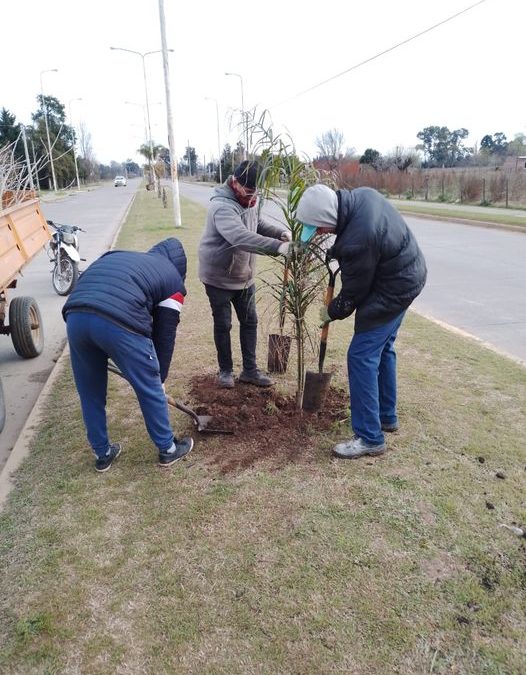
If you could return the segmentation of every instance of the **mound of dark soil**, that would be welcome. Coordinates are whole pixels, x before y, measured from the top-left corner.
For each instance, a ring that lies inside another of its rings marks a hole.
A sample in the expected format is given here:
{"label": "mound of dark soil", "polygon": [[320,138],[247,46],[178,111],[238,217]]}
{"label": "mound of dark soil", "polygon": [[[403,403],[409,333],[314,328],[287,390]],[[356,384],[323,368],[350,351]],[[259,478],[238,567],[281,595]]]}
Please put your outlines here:
{"label": "mound of dark soil", "polygon": [[291,462],[308,462],[313,460],[316,433],[329,430],[337,422],[342,422],[348,415],[348,393],[342,390],[329,389],[323,410],[314,414],[296,410],[295,397],[279,394],[274,387],[262,388],[237,382],[233,389],[219,388],[213,375],[192,377],[190,393],[195,411],[201,415],[211,415],[213,419],[208,427],[232,431],[232,435],[215,435],[199,434],[200,445],[206,445],[207,458],[224,472],[250,467],[260,460],[271,459],[276,468]]}

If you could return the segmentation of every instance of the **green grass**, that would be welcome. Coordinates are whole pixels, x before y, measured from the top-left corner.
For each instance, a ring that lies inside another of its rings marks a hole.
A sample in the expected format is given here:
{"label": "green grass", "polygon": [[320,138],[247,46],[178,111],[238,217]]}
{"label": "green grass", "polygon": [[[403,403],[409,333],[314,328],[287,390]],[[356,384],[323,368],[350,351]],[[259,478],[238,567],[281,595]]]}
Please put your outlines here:
{"label": "green grass", "polygon": [[462,207],[456,207],[440,208],[429,203],[421,202],[408,203],[400,201],[394,202],[397,209],[403,213],[415,213],[437,217],[447,220],[453,218],[457,220],[476,221],[476,222],[503,225],[509,225],[526,230],[526,213],[520,217],[508,213],[503,208],[500,213],[495,212],[495,208],[486,213],[480,210],[470,209],[469,205]]}
{"label": "green grass", "polygon": [[[124,453],[108,474],[96,475],[87,447],[76,394],[68,365],[52,390],[43,420],[0,520],[0,672],[5,673],[371,673],[523,673],[526,655],[524,598],[526,583],[524,542],[498,525],[524,521],[526,374],[518,365],[409,313],[399,336],[400,433],[389,437],[391,451],[380,459],[349,462],[330,459],[329,447],[348,433],[340,426],[329,436],[317,438],[316,462],[289,464],[280,470],[263,462],[248,470],[222,476],[207,461],[207,444],[198,442],[189,460],[164,473],[155,467],[156,455],[129,387],[115,377],[110,384],[108,412],[112,437],[123,441]],[[183,228],[174,232],[170,211],[164,211],[153,194],[140,191],[117,246],[144,249],[173,233],[183,241],[189,257],[188,291],[168,387],[171,394],[184,395],[191,374],[215,371],[210,310],[197,276],[196,250],[205,214],[199,206],[183,201]],[[335,369],[335,384],[345,385],[344,355],[352,330],[352,321],[331,324],[326,365]],[[265,359],[265,335],[275,328],[275,316],[260,299],[260,358]],[[177,433],[190,430],[187,419],[176,413],[174,421]],[[293,369],[278,384],[293,393]],[[218,437],[209,442],[222,444],[228,454],[228,439]],[[261,259],[261,271],[273,264]]]}

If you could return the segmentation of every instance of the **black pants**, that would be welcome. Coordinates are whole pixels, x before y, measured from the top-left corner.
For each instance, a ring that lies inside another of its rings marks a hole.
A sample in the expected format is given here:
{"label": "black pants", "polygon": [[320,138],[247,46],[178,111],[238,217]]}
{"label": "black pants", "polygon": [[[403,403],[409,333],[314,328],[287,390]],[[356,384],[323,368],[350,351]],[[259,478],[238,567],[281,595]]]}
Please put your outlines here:
{"label": "black pants", "polygon": [[233,368],[230,333],[232,325],[232,318],[231,303],[234,308],[240,324],[240,341],[243,365],[243,370],[250,372],[256,370],[257,320],[255,301],[255,285],[239,290],[231,290],[218,288],[205,283],[206,291],[212,311],[214,323],[214,338],[220,370],[231,372]]}

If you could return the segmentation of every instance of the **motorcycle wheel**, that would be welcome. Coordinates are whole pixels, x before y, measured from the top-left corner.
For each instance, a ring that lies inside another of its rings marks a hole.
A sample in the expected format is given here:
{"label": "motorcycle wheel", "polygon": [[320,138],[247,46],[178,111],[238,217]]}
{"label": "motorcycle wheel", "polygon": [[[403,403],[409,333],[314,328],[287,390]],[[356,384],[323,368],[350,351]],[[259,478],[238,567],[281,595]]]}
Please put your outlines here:
{"label": "motorcycle wheel", "polygon": [[78,263],[73,261],[67,256],[62,254],[58,263],[56,263],[53,270],[52,279],[53,286],[57,294],[63,296],[69,295],[73,289],[78,279],[79,272],[78,267]]}

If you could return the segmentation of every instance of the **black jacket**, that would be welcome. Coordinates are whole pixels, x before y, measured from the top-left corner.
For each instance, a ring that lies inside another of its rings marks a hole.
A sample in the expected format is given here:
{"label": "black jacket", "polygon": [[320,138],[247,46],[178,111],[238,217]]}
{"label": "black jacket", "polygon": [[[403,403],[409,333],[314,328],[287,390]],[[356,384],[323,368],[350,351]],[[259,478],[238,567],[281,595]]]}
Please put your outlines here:
{"label": "black jacket", "polygon": [[328,307],[329,316],[333,319],[345,319],[356,309],[355,332],[367,331],[389,322],[409,306],[422,290],[426,281],[427,271],[424,257],[413,234],[400,214],[380,193],[370,188],[359,188],[351,190],[338,190],[338,220],[335,232],[336,238],[331,254],[339,262],[341,273],[341,290]]}

